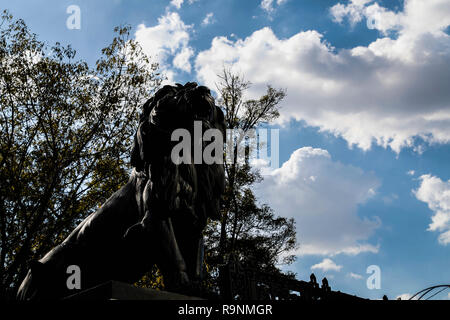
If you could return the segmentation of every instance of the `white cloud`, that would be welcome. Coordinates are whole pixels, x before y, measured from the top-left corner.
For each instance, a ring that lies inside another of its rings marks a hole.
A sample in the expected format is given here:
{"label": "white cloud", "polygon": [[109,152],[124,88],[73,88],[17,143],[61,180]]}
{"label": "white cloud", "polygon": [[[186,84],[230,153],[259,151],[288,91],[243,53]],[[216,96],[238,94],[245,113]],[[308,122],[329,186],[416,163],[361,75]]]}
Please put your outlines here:
{"label": "white cloud", "polygon": [[180,9],[182,4],[183,4],[184,0],[171,0],[170,4],[178,9]]}
{"label": "white cloud", "polygon": [[[176,9],[180,9],[182,5],[184,2],[184,0],[171,0],[170,5],[176,8]],[[194,4],[193,3],[199,0],[188,0],[189,5],[190,4]]]}
{"label": "white cloud", "polygon": [[373,29],[377,29],[383,33],[385,33],[390,30],[396,29],[401,27],[401,16],[380,6],[376,3],[369,5],[374,0],[363,0],[361,1],[353,0],[345,4],[339,3],[330,8],[330,12],[335,22],[339,23],[343,23],[344,19],[347,18],[351,26],[353,26],[364,19],[366,19],[368,28]]}
{"label": "white cloud", "polygon": [[364,1],[359,1],[355,0],[351,1],[346,5],[339,3],[330,8],[330,12],[333,17],[333,20],[338,23],[343,23],[344,18],[348,18],[351,25],[354,25],[359,22],[363,19],[363,11],[364,5],[372,1],[368,0]]}
{"label": "white cloud", "polygon": [[359,280],[363,279],[363,276],[352,272],[351,272],[347,274],[349,277],[354,279]]}
{"label": "white cloud", "polygon": [[366,17],[367,21],[367,25],[369,29],[376,29],[380,31],[384,34],[386,34],[391,30],[397,30],[401,28],[402,22],[401,16],[380,6],[376,3],[365,8],[364,13],[365,18]]}
{"label": "white cloud", "polygon": [[189,45],[190,36],[189,32],[192,26],[185,24],[181,19],[178,13],[174,12],[168,12],[158,19],[158,25],[147,27],[143,24],[138,25],[135,35],[136,40],[140,43],[145,53],[155,60],[160,63],[161,68],[169,78],[169,82],[172,82],[176,71],[172,67],[185,71],[190,72],[191,68],[190,59],[194,53],[193,49]]}
{"label": "white cloud", "polygon": [[335,271],[339,272],[342,268],[342,266],[341,265],[337,265],[335,262],[328,258],[326,258],[321,262],[312,266],[311,269],[312,270],[322,270],[323,272],[330,271]]}
{"label": "white cloud", "polygon": [[333,161],[327,150],[305,147],[294,151],[289,160],[284,163],[281,168],[267,171],[263,181],[254,188],[258,198],[272,207],[278,215],[295,218],[298,238],[300,247],[296,254],[301,255],[330,255],[341,254],[356,255],[363,252],[377,253],[379,247],[366,242],[380,224],[378,217],[372,220],[358,217],[358,206],[365,203],[372,196],[370,190],[375,190],[379,185],[378,179],[371,173],[366,173],[358,168]]}
{"label": "white cloud", "polygon": [[407,173],[408,175],[413,176],[415,175],[415,170],[409,170]]}
{"label": "white cloud", "polygon": [[335,22],[342,23],[345,17],[352,24],[362,21],[364,17],[369,25],[384,33],[391,30],[400,30],[402,34],[412,34],[410,35],[424,34],[429,32],[439,34],[450,24],[450,6],[448,0],[430,0],[426,1],[420,0],[405,0],[403,11],[397,13],[380,6],[372,0],[367,0],[357,1],[353,0],[345,4],[339,3],[329,9]]}
{"label": "white cloud", "polygon": [[268,12],[274,11],[273,10],[273,0],[262,0],[261,4],[260,5],[262,9]]}
{"label": "white cloud", "polygon": [[194,52],[192,48],[188,47],[184,47],[175,57],[173,60],[173,66],[177,68],[189,73],[191,72],[191,68],[190,59],[194,54]]}
{"label": "white cloud", "polygon": [[203,26],[206,26],[212,24],[214,21],[214,13],[210,12],[211,13],[207,13],[207,14],[203,20],[202,23]]}
{"label": "white cloud", "polygon": [[409,300],[412,296],[413,295],[409,293],[406,293],[399,295],[394,299],[399,300]]}
{"label": "white cloud", "polygon": [[274,6],[274,2],[276,2],[276,5],[279,6],[288,1],[286,0],[262,0],[260,4],[260,7],[268,13],[273,13],[275,10]]}
{"label": "white cloud", "polygon": [[396,31],[398,35],[390,37],[384,35],[366,46],[360,46],[350,49],[337,50],[324,40],[323,35],[313,30],[300,32],[287,39],[280,39],[267,27],[256,31],[247,38],[232,40],[225,37],[214,37],[210,49],[201,52],[197,55],[195,66],[199,81],[213,88],[223,64],[242,74],[254,84],[250,93],[254,96],[262,95],[268,82],[276,87],[286,88],[288,94],[283,104],[280,121],[292,119],[303,120],[308,124],[345,138],[351,147],[355,145],[365,150],[370,149],[373,143],[400,152],[403,147],[413,147],[417,151],[423,150],[423,146],[417,146],[419,138],[428,143],[450,143],[450,71],[450,37],[442,31],[450,24],[450,2],[441,0],[420,1],[416,0],[406,0],[404,10],[396,13],[366,1],[355,1],[351,3],[361,9],[361,18],[376,20],[374,27],[385,33]]}
{"label": "white cloud", "polygon": [[428,204],[428,206],[433,212],[432,221],[428,228],[429,231],[436,231],[441,232],[438,239],[439,243],[443,245],[446,245],[450,243],[450,180],[446,182],[437,177],[428,174],[420,176],[421,183],[418,189],[413,191],[417,199]]}

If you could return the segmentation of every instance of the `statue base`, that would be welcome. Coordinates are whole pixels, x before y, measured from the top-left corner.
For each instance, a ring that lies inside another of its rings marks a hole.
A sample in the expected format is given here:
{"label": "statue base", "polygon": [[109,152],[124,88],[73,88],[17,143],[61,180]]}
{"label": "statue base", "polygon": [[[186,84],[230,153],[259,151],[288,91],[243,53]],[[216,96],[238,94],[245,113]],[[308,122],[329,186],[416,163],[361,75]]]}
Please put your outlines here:
{"label": "statue base", "polygon": [[183,295],[181,294],[162,291],[146,288],[139,288],[126,283],[115,281],[109,281],[97,286],[77,293],[64,298],[64,300],[202,300],[201,298]]}

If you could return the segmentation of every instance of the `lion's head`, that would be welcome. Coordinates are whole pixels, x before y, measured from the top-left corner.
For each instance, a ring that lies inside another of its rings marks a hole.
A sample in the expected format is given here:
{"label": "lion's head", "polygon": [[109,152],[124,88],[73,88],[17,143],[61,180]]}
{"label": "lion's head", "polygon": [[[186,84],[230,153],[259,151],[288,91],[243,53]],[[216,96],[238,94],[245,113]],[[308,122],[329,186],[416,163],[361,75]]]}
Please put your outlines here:
{"label": "lion's head", "polygon": [[182,128],[187,130],[194,136],[194,121],[201,121],[203,131],[210,129],[219,129],[225,138],[225,125],[223,112],[216,104],[208,88],[190,82],[184,85],[166,86],[157,91],[155,95],[144,104],[131,155],[131,163],[137,171],[147,173],[152,185],[152,194],[148,196],[153,204],[157,202],[165,209],[187,211],[194,217],[195,225],[202,229],[206,222],[207,217],[219,218],[219,202],[225,183],[223,164],[192,164],[174,164],[170,159],[171,150],[177,142],[171,141],[171,135],[174,130]]}

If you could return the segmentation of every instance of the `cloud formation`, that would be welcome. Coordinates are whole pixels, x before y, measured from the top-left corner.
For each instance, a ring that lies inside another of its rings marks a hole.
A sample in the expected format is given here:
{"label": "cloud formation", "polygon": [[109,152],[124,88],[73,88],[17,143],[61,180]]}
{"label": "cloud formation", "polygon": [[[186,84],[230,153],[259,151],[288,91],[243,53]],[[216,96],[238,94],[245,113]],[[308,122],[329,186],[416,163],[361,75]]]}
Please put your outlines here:
{"label": "cloud formation", "polygon": [[450,243],[450,180],[446,182],[437,177],[427,174],[420,177],[421,184],[418,189],[413,191],[417,199],[428,204],[429,209],[433,212],[432,221],[427,230],[441,232],[438,238],[439,244],[446,245]]}
{"label": "cloud formation", "polygon": [[367,252],[378,253],[378,246],[368,243],[368,239],[380,225],[378,218],[369,219],[358,217],[358,206],[363,204],[373,195],[373,191],[379,186],[379,180],[371,173],[367,173],[358,168],[333,161],[327,150],[305,147],[295,151],[288,160],[279,169],[265,171],[265,176],[263,181],[254,188],[258,198],[272,207],[278,215],[295,218],[298,238],[300,247],[296,254],[301,255],[333,255],[342,253],[352,255]]}
{"label": "cloud formation", "polygon": [[184,0],[171,0],[170,4],[175,7],[175,8],[180,9],[182,4],[183,4]]}
{"label": "cloud formation", "polygon": [[185,24],[181,19],[178,13],[174,12],[168,12],[159,18],[157,25],[148,27],[144,24],[138,25],[135,35],[135,39],[139,42],[146,54],[159,63],[162,70],[168,78],[169,82],[173,82],[176,69],[187,72],[191,72],[191,65],[190,60],[194,53],[193,47],[189,46],[190,34],[190,29],[193,27]]}
{"label": "cloud formation", "polygon": [[450,24],[450,2],[443,0],[405,0],[403,11],[393,12],[371,1],[354,1],[331,10],[335,20],[342,23],[348,17],[353,24],[368,19],[370,28],[380,30],[380,37],[367,46],[360,46],[349,49],[337,50],[324,39],[323,35],[314,30],[303,31],[285,39],[279,39],[269,27],[258,30],[246,38],[233,40],[223,37],[214,37],[210,48],[198,54],[195,63],[198,80],[213,88],[221,68],[225,65],[242,74],[253,83],[251,95],[258,96],[264,92],[267,82],[276,87],[286,88],[288,95],[282,108],[280,121],[286,121],[290,119],[303,120],[308,124],[342,137],[350,144],[368,151],[374,143],[399,153],[403,147],[412,147],[419,151],[424,151],[418,143],[450,143],[450,71],[450,36],[444,31]]}
{"label": "cloud formation", "polygon": [[265,11],[270,14],[274,12],[275,10],[274,4],[275,2],[278,7],[288,1],[286,0],[262,0],[260,4],[260,7]]}
{"label": "cloud formation", "polygon": [[354,279],[359,280],[363,279],[363,276],[362,275],[351,272],[347,274],[347,276]]}
{"label": "cloud formation", "polygon": [[210,12],[211,13],[207,13],[205,17],[202,21],[201,25],[204,26],[206,26],[212,24],[214,21],[214,13]]}
{"label": "cloud formation", "polygon": [[342,266],[341,265],[337,265],[335,262],[328,258],[326,258],[321,262],[319,263],[312,266],[311,265],[311,270],[320,270],[324,272],[329,271],[335,271],[339,272],[342,268]]}
{"label": "cloud formation", "polygon": [[398,300],[409,300],[412,296],[412,294],[408,293],[404,293],[400,295],[399,295],[394,299]]}
{"label": "cloud formation", "polygon": [[[171,0],[170,5],[176,8],[176,9],[180,9],[182,5],[184,2],[184,0]],[[188,0],[188,3],[191,4],[199,0]]]}

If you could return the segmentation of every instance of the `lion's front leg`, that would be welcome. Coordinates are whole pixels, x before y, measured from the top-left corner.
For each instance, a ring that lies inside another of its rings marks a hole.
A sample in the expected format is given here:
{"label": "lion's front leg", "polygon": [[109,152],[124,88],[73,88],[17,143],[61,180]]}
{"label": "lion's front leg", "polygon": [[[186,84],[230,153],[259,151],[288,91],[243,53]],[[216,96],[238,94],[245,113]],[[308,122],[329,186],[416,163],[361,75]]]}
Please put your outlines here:
{"label": "lion's front leg", "polygon": [[174,231],[170,217],[156,222],[154,227],[157,228],[157,233],[160,237],[160,247],[162,250],[161,254],[158,260],[159,267],[163,273],[165,285],[169,290],[176,290],[184,288],[188,286],[190,282],[187,272],[186,263],[181,253]]}
{"label": "lion's front leg", "polygon": [[151,252],[148,254],[156,256],[157,264],[163,275],[166,289],[174,291],[183,291],[189,286],[190,282],[187,272],[187,267],[177,241],[170,217],[156,217],[147,211],[145,216],[141,222],[134,225],[127,230],[124,239],[130,244],[134,244],[151,243]]}

